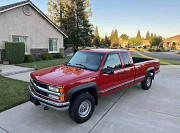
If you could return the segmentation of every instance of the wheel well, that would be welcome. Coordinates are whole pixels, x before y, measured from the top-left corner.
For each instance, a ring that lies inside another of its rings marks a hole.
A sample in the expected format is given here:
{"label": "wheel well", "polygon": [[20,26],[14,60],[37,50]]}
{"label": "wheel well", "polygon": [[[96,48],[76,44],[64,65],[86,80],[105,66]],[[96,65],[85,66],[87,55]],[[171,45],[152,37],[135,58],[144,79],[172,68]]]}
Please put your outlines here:
{"label": "wheel well", "polygon": [[78,94],[87,92],[88,93],[94,97],[95,101],[95,105],[98,105],[98,96],[95,88],[89,87],[91,88],[86,88],[75,92],[72,96],[70,100],[70,102],[74,100],[74,99]]}

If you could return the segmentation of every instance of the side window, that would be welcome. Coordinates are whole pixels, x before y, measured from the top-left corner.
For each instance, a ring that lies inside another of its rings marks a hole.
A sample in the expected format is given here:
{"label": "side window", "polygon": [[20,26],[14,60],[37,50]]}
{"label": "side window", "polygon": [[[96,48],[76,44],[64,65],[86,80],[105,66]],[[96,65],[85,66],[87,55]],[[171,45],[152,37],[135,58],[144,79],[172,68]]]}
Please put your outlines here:
{"label": "side window", "polygon": [[129,56],[126,52],[122,52],[121,54],[122,56],[125,67],[125,68],[130,67],[131,67],[131,63],[129,57]]}
{"label": "side window", "polygon": [[121,66],[121,62],[119,56],[119,54],[117,53],[115,54],[109,54],[106,59],[106,61],[103,68],[110,68],[114,70],[121,69],[122,67]]}

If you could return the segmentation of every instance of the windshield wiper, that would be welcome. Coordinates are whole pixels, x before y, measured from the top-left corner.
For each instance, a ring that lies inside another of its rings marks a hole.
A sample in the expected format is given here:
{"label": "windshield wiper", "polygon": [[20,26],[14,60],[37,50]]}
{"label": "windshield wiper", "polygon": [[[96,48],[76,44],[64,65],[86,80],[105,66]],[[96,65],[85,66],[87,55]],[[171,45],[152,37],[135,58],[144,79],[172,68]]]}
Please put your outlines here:
{"label": "windshield wiper", "polygon": [[88,68],[84,65],[79,63],[77,64],[75,64],[81,66],[86,69]]}
{"label": "windshield wiper", "polygon": [[70,65],[72,63],[66,62],[65,61],[64,65]]}

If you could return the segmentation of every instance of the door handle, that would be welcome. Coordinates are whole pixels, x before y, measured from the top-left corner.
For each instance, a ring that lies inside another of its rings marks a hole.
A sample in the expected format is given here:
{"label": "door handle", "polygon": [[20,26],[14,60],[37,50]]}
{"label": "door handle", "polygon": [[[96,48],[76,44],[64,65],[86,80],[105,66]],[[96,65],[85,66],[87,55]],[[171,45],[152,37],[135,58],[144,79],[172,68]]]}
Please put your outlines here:
{"label": "door handle", "polygon": [[126,74],[124,73],[126,72],[121,72],[122,75]]}

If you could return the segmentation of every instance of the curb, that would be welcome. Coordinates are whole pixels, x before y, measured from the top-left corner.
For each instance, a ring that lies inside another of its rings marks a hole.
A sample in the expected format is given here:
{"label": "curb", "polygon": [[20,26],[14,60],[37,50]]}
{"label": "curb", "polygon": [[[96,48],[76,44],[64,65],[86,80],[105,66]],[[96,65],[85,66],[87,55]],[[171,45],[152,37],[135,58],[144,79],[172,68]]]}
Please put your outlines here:
{"label": "curb", "polygon": [[29,72],[34,71],[36,70],[33,68],[29,68],[29,69],[18,71],[10,72],[0,73],[1,76],[8,76],[17,74]]}

